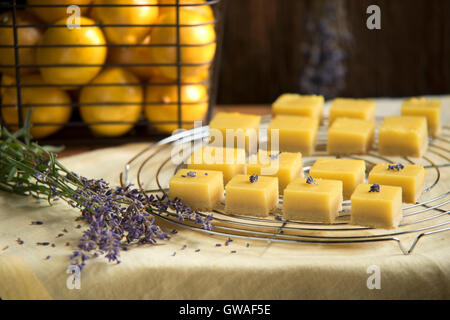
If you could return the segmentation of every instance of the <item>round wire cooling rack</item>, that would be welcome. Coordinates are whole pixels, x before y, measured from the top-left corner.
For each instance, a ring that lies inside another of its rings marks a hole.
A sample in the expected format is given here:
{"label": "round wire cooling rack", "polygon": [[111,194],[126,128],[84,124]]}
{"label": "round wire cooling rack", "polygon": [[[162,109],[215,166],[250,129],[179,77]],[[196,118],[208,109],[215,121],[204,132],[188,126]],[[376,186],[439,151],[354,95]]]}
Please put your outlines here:
{"label": "round wire cooling rack", "polygon": [[[283,220],[280,208],[273,211],[269,217],[265,218],[225,214],[223,202],[213,213],[213,230],[206,230],[191,221],[179,221],[174,209],[154,214],[159,218],[175,225],[215,235],[276,242],[314,243],[323,244],[341,244],[387,242],[396,242],[403,254],[407,255],[412,252],[421,238],[438,233],[450,231],[450,192],[448,187],[450,183],[450,126],[445,126],[440,137],[431,139],[426,155],[420,159],[405,157],[385,157],[377,154],[376,148],[367,155],[356,155],[348,158],[365,160],[367,173],[376,163],[392,163],[419,164],[425,167],[427,173],[424,193],[417,204],[403,204],[403,217],[398,228],[393,230],[377,229],[357,226],[349,224],[350,201],[344,201],[343,208],[335,223],[327,224],[299,221]],[[145,148],[128,161],[120,175],[120,182],[123,186],[134,182],[146,194],[167,194],[169,180],[184,164],[176,164],[172,157],[172,148],[184,144],[194,145],[208,142],[209,136],[209,126],[204,126],[177,133]],[[325,153],[326,141],[326,125],[319,128],[318,141],[315,154],[309,157],[304,157],[304,171],[308,172],[315,159],[324,156],[331,157]],[[270,117],[264,117],[261,128],[266,127]],[[205,218],[210,212],[196,212]],[[404,243],[408,238],[410,245],[405,247]],[[280,204],[284,201],[280,195]]]}

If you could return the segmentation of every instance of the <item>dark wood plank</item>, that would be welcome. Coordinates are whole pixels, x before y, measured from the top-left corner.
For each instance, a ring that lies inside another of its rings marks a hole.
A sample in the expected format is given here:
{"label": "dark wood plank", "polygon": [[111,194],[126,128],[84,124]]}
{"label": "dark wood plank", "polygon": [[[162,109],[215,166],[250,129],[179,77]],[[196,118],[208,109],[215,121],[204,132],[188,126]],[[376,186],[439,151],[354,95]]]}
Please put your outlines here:
{"label": "dark wood plank", "polygon": [[[450,92],[450,0],[347,0],[345,5],[347,9],[348,24],[354,39],[349,48],[347,86],[341,95],[358,97],[377,96],[406,96],[445,93]],[[299,80],[304,64],[300,49],[306,38],[304,23],[312,0],[228,0],[223,60],[220,80],[219,103],[271,103],[280,93],[292,91],[296,92],[300,91]],[[366,26],[366,8],[372,4],[380,5],[382,17],[382,30],[368,30]]]}

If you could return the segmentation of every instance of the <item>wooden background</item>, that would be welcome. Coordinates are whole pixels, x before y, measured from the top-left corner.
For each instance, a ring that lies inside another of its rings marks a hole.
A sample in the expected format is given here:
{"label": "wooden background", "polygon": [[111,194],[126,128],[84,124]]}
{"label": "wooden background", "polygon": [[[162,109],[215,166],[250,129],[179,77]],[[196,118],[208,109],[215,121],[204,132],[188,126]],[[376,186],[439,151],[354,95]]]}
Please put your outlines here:
{"label": "wooden background", "polygon": [[[340,95],[358,97],[393,96],[406,96],[450,93],[450,0],[335,0],[346,2],[348,25],[353,36],[353,41],[348,51],[347,68],[347,87]],[[282,92],[299,92],[299,80],[304,63],[300,50],[302,42],[306,40],[305,31],[305,18],[313,0],[227,0],[226,24],[218,101],[222,104],[249,104],[270,103]],[[366,25],[366,8],[372,4],[380,5],[381,11],[381,30],[367,30]]]}

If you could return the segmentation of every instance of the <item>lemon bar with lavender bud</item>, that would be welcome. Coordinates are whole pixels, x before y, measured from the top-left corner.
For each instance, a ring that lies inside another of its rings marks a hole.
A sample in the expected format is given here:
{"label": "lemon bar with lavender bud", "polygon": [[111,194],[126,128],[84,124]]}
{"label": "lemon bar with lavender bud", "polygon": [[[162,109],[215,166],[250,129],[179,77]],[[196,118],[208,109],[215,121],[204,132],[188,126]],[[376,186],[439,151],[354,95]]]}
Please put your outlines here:
{"label": "lemon bar with lavender bud", "polygon": [[247,174],[250,175],[254,174],[259,175],[274,176],[278,178],[279,188],[279,193],[282,194],[287,185],[294,179],[298,177],[303,177],[303,166],[301,153],[293,153],[287,152],[277,153],[279,152],[272,153],[262,150],[260,150],[257,155],[252,156],[247,164]]}
{"label": "lemon bar with lavender bud", "polygon": [[286,188],[284,193],[282,210],[283,216],[286,220],[299,220],[315,222],[334,223],[335,219],[339,214],[339,212],[342,208],[343,192],[343,185],[342,181],[321,179],[314,180],[310,175],[307,179],[301,178],[294,179]]}
{"label": "lemon bar with lavender bud", "polygon": [[357,185],[364,182],[365,174],[365,163],[363,160],[345,159],[323,158],[319,158],[314,164],[310,170],[310,175],[317,180],[319,178],[324,179],[339,180],[343,182],[343,196],[344,200],[348,200],[353,192]]}
{"label": "lemon bar with lavender bud", "polygon": [[428,135],[427,122],[425,117],[417,116],[390,116],[385,118],[379,129],[379,141],[378,145],[380,155],[395,156],[401,156],[422,157],[426,151],[428,144]]}
{"label": "lemon bar with lavender bud", "polygon": [[375,121],[375,110],[376,106],[375,101],[371,100],[359,99],[341,98],[337,98],[332,101],[330,109],[329,120],[329,127],[338,118],[353,118],[371,121]]}
{"label": "lemon bar with lavender bud", "polygon": [[328,154],[337,155],[366,154],[371,148],[373,144],[375,132],[375,122],[360,119],[344,118],[337,118],[328,130],[328,135],[327,150]]}
{"label": "lemon bar with lavender bud", "polygon": [[223,174],[224,185],[233,177],[238,174],[244,174],[246,169],[246,155],[244,149],[239,149],[208,146],[204,146],[195,150],[187,162],[187,168],[192,169],[208,170],[221,171]]}
{"label": "lemon bar with lavender bud", "polygon": [[261,119],[261,116],[257,115],[239,113],[235,112],[227,113],[229,112],[218,112],[210,122],[209,127],[214,130],[214,129],[221,133],[222,139],[217,141],[217,136],[211,143],[217,146],[221,146],[231,148],[245,148],[246,152],[254,153],[257,151],[258,137],[258,131]]}
{"label": "lemon bar with lavender bud", "polygon": [[259,176],[254,174],[255,175],[238,175],[229,181],[225,188],[226,195],[225,202],[225,212],[231,214],[249,215],[250,216],[264,217],[268,216],[270,211],[275,209],[278,204],[278,177]]}
{"label": "lemon bar with lavender bud", "polygon": [[[305,156],[312,154],[314,151],[317,138],[318,122],[312,118],[299,116],[283,115],[276,115],[271,121],[268,128],[268,144],[272,150],[276,149],[287,152],[300,152]],[[279,142],[279,148],[276,148],[273,139],[273,133],[277,132],[273,130],[278,130]]]}
{"label": "lemon bar with lavender bud", "polygon": [[399,163],[400,164],[378,164],[369,172],[368,181],[371,184],[377,184],[393,186],[397,186],[402,188],[402,198],[404,203],[415,203],[422,194],[424,190],[426,171],[422,166],[408,164],[404,165]]}
{"label": "lemon bar with lavender bud", "polygon": [[272,105],[272,112],[274,115],[278,115],[282,114],[287,115],[295,115],[300,116],[311,117],[321,121],[323,116],[324,97],[317,95],[302,95],[290,93],[280,95],[277,99]]}
{"label": "lemon bar with lavender bud", "polygon": [[419,98],[412,98],[404,101],[401,108],[401,114],[404,116],[425,116],[427,119],[428,131],[430,136],[436,137],[440,134],[441,130],[441,116],[442,102],[439,100],[429,100],[423,97]]}
{"label": "lemon bar with lavender bud", "polygon": [[224,189],[223,184],[223,175],[221,171],[180,169],[169,181],[169,197],[172,199],[177,198],[181,199],[182,203],[194,210],[203,210],[210,211],[223,200]]}
{"label": "lemon bar with lavender bud", "polygon": [[358,225],[377,228],[390,229],[397,228],[402,217],[402,189],[399,187],[374,184],[360,184],[357,187],[351,197],[351,223]]}

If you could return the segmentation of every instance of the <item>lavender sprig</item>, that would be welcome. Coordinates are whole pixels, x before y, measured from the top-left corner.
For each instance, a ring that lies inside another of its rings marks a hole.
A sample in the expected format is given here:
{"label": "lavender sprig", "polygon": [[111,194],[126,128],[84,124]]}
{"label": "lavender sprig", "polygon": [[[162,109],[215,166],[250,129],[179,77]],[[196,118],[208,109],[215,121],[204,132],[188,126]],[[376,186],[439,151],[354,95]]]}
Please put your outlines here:
{"label": "lavender sprig", "polygon": [[390,165],[388,165],[388,170],[396,171],[400,171],[404,169],[404,165],[400,163],[396,164]]}
{"label": "lavender sprig", "polygon": [[[148,195],[130,186],[111,187],[104,179],[88,179],[68,170],[58,161],[52,147],[43,147],[35,143],[31,143],[27,125],[13,134],[2,127],[0,142],[0,190],[23,195],[29,195],[40,199],[45,197],[51,205],[54,200],[61,199],[81,211],[81,220],[85,221],[88,227],[84,230],[77,246],[70,258],[72,264],[76,264],[82,269],[88,259],[104,256],[108,261],[120,263],[120,250],[127,250],[131,244],[156,244],[158,240],[170,239],[170,236],[155,224],[154,214],[172,210],[180,220],[189,220],[199,224],[205,229],[211,230],[212,215],[205,217],[193,211],[182,203],[181,199],[168,199],[167,196]],[[24,142],[19,139],[24,138]]]}
{"label": "lavender sprig", "polygon": [[370,186],[370,188],[369,192],[380,192],[380,185],[376,184],[374,184]]}
{"label": "lavender sprig", "polygon": [[303,57],[305,61],[305,65],[300,78],[300,87],[303,92],[310,94],[321,94],[328,98],[332,98],[338,95],[345,87],[345,80],[347,71],[346,64],[347,53],[344,47],[352,40],[351,35],[347,28],[344,3],[332,0],[316,0],[312,2],[312,10],[308,15],[306,21],[306,28],[308,36],[307,40],[302,49]]}

